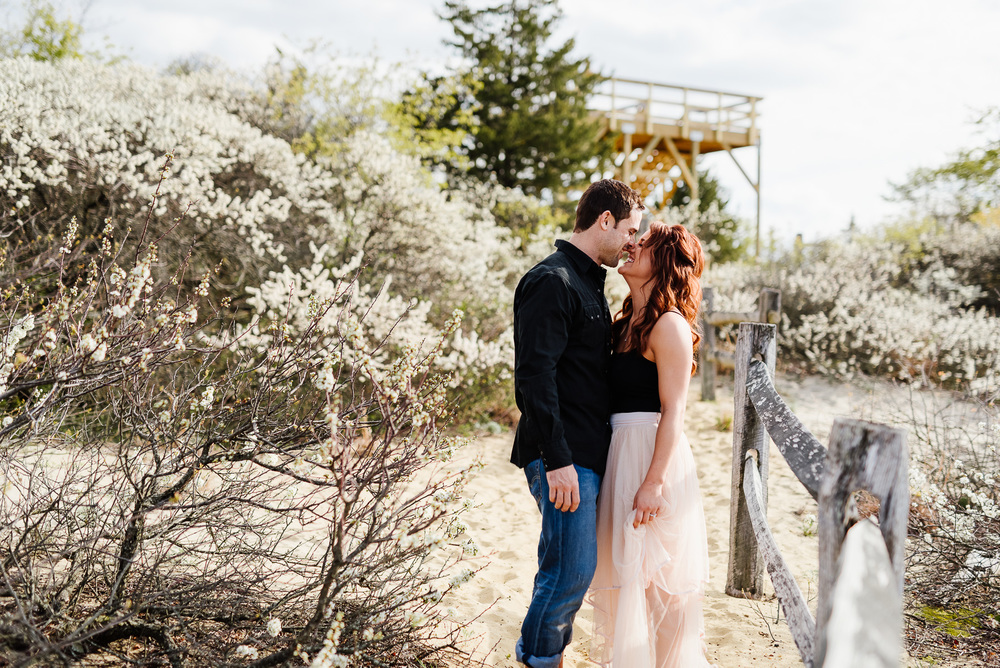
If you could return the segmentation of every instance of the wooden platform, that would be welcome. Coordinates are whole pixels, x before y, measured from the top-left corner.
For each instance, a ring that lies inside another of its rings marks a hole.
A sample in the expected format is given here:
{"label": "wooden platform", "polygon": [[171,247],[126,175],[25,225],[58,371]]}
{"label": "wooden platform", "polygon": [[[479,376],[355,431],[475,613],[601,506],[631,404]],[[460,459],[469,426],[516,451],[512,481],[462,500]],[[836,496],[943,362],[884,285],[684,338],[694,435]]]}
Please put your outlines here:
{"label": "wooden platform", "polygon": [[[759,145],[760,136],[757,126],[757,104],[762,98],[733,93],[624,79],[611,78],[591,100],[591,114],[601,120],[601,136],[614,135],[616,176],[646,196],[662,186],[664,200],[672,194],[681,179],[689,184],[697,196],[696,164],[700,155],[720,151],[732,153],[734,149]],[[760,179],[751,179],[737,160],[736,165],[756,190]]]}

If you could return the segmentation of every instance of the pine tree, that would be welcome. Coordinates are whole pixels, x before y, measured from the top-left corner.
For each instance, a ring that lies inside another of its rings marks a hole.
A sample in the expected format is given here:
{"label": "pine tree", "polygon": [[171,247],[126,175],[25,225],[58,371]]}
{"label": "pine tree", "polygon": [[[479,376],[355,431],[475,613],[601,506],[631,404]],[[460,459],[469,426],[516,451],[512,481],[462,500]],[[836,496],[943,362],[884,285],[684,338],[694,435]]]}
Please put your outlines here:
{"label": "pine tree", "polygon": [[[739,260],[746,257],[748,245],[739,221],[726,210],[729,201],[717,179],[705,170],[697,173],[699,198],[697,204],[699,224],[695,231],[702,241],[715,250],[711,253],[713,261],[721,263]],[[681,181],[665,206],[673,208],[683,208],[691,204],[691,188],[686,182]],[[713,207],[717,210],[717,214],[712,214]]]}
{"label": "pine tree", "polygon": [[586,99],[605,78],[591,70],[590,58],[573,59],[574,39],[552,48],[547,45],[561,13],[555,0],[511,0],[482,9],[471,9],[465,0],[447,0],[442,18],[452,24],[456,40],[446,43],[457,48],[470,64],[476,85],[474,104],[466,104],[474,117],[461,151],[468,157],[467,168],[472,176],[508,187],[520,187],[528,194],[539,195],[545,189],[555,192],[588,180],[591,161],[609,151],[609,147],[596,141],[598,122],[589,116]]}

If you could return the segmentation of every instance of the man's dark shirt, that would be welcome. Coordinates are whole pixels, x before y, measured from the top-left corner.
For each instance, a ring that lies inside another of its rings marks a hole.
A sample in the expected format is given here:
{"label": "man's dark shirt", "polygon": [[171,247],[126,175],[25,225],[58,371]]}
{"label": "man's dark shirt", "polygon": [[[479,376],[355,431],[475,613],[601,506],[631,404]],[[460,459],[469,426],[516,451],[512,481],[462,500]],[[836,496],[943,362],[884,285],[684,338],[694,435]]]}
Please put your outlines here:
{"label": "man's dark shirt", "polygon": [[600,473],[604,472],[610,439],[609,413],[610,395],[607,376],[611,349],[611,318],[604,292],[605,270],[582,251],[566,241],[555,242],[557,250],[526,273],[517,286],[514,297],[515,401],[522,414],[515,433],[511,462],[521,468],[540,457],[546,470],[551,471],[574,463]]}

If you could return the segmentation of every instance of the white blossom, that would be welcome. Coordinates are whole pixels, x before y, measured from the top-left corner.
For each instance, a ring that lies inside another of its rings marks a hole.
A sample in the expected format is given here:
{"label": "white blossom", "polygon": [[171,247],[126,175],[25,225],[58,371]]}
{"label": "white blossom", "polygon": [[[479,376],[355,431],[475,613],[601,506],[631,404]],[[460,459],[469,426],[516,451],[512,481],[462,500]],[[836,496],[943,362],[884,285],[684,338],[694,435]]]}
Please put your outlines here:
{"label": "white blossom", "polygon": [[205,410],[209,409],[213,405],[214,399],[215,387],[210,385],[204,390],[198,403],[199,408]]}
{"label": "white blossom", "polygon": [[251,660],[255,660],[259,658],[259,651],[254,647],[246,645],[240,645],[235,650],[236,657]]}
{"label": "white blossom", "polygon": [[92,353],[97,348],[98,344],[97,340],[89,333],[83,336],[80,341],[80,348],[83,353],[88,354]]}
{"label": "white blossom", "polygon": [[475,577],[475,572],[471,569],[465,568],[449,580],[449,586],[453,588],[457,588],[468,582]]}

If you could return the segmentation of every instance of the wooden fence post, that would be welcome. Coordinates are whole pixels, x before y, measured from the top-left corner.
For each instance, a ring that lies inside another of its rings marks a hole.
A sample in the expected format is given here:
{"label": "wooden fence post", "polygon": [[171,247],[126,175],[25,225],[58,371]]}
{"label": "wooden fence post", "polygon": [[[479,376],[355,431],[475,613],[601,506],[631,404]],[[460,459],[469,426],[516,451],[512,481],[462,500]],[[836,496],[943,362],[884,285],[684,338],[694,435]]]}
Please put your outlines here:
{"label": "wooden fence post", "polygon": [[703,290],[703,301],[704,305],[702,310],[703,338],[699,351],[701,382],[701,401],[715,401],[715,384],[716,368],[714,356],[715,352],[715,327],[708,322],[707,316],[713,312],[714,306],[714,289],[706,286]]}
{"label": "wooden fence post", "polygon": [[749,450],[757,450],[757,469],[762,482],[761,501],[766,512],[769,444],[766,429],[758,417],[747,391],[747,379],[750,362],[755,358],[762,359],[773,378],[776,353],[776,326],[769,324],[744,322],[740,324],[736,350],[734,400],[732,485],[731,490],[730,548],[726,592],[731,596],[758,598],[763,595],[764,577],[764,562],[759,552],[743,489],[744,461]]}
{"label": "wooden fence post", "polygon": [[[885,588],[894,594],[894,601],[872,601],[862,610],[872,617],[870,627],[888,614],[901,614],[903,588],[904,554],[909,506],[908,457],[904,431],[886,426],[857,420],[838,418],[833,425],[825,469],[819,496],[819,577],[817,619],[816,666],[822,666],[828,649],[826,633],[833,606],[833,594],[838,575],[838,562],[845,536],[857,519],[852,493],[858,490],[866,490],[880,499],[879,526],[891,565],[891,585]],[[865,629],[866,620],[859,618],[858,623]],[[886,607],[890,612],[879,612]]]}
{"label": "wooden fence post", "polygon": [[883,537],[874,523],[867,519],[860,521],[848,530],[839,556],[830,598],[829,615],[821,634],[817,634],[816,642],[820,644],[810,664],[813,668],[899,668],[902,642],[902,599],[897,591],[893,570]]}
{"label": "wooden fence post", "polygon": [[769,288],[762,288],[758,302],[759,313],[758,318],[758,322],[777,325],[780,323],[781,301],[781,295],[780,290]]}

